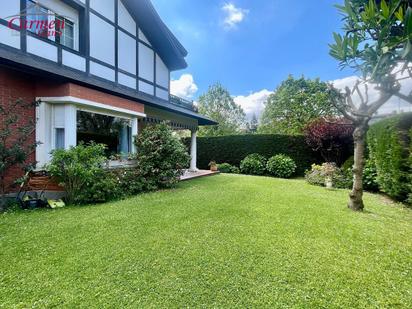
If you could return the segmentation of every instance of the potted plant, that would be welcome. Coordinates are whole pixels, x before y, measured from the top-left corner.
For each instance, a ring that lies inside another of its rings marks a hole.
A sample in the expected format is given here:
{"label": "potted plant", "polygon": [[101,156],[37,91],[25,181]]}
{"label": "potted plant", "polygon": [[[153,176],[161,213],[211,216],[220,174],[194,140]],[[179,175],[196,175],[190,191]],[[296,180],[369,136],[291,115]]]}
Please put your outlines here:
{"label": "potted plant", "polygon": [[215,161],[212,161],[209,163],[210,171],[213,171],[214,172],[218,170],[218,169],[217,165]]}
{"label": "potted plant", "polygon": [[327,162],[327,163],[322,164],[322,174],[324,175],[325,179],[325,187],[329,189],[332,189],[333,187],[333,177],[337,169],[335,164]]}

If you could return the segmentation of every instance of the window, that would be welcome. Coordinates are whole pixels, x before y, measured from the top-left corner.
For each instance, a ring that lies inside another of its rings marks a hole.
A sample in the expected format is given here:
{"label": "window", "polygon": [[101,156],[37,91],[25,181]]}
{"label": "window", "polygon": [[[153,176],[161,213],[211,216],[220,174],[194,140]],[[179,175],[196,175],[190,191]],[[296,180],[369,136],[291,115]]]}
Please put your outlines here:
{"label": "window", "polygon": [[27,30],[40,36],[51,40],[57,43],[72,49],[77,49],[75,37],[76,29],[76,25],[74,21],[67,17],[57,13],[39,4],[34,0],[27,0]]}
{"label": "window", "polygon": [[64,149],[65,147],[65,129],[63,128],[56,128],[55,131],[55,149]]}
{"label": "window", "polygon": [[56,15],[56,32],[55,41],[60,44],[70,48],[74,50],[74,23],[66,18]]}
{"label": "window", "polygon": [[29,0],[27,2],[27,13],[26,17],[27,21],[27,30],[37,34],[38,35],[44,37],[48,37],[48,33],[49,17],[50,17],[49,12],[46,8],[42,7],[33,1]]}

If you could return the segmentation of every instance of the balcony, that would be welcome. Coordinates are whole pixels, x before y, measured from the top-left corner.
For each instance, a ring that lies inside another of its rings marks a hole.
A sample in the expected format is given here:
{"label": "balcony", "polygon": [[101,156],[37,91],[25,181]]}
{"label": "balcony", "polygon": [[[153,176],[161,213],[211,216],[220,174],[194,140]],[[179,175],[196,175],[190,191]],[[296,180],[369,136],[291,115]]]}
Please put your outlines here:
{"label": "balcony", "polygon": [[178,97],[174,95],[170,95],[170,103],[183,108],[196,112],[198,112],[198,110],[197,106],[194,105],[193,101],[188,100]]}

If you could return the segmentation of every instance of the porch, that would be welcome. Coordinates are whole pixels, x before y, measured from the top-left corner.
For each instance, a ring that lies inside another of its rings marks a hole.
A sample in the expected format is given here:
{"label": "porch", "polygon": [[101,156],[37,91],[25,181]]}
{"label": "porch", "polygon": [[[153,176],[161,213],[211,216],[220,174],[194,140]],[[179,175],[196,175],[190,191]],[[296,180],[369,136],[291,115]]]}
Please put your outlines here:
{"label": "porch", "polygon": [[130,166],[130,159],[138,153],[133,140],[145,126],[167,121],[173,130],[179,131],[184,130],[190,131],[192,141],[190,149],[191,160],[189,170],[193,172],[197,170],[196,138],[197,138],[198,120],[174,113],[144,105],[137,102],[127,101],[134,103],[119,107],[109,100],[97,97],[100,101],[94,101],[69,95],[57,97],[36,97],[40,104],[36,109],[36,140],[41,142],[36,151],[37,166],[40,171],[51,160],[51,152],[55,149],[68,149],[82,142],[86,144],[90,142],[102,143],[107,145],[107,157],[110,158],[109,166],[119,167],[123,165]]}

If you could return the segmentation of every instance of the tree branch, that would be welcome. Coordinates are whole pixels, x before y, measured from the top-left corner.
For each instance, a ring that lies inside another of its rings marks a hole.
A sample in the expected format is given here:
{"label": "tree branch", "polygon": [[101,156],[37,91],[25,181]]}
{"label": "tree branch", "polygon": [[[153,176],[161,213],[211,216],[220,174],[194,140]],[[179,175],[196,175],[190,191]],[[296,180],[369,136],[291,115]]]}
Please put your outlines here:
{"label": "tree branch", "polygon": [[393,95],[407,102],[408,103],[412,104],[412,97],[405,95],[399,92],[394,92]]}
{"label": "tree branch", "polygon": [[381,95],[379,99],[369,106],[367,112],[369,116],[373,116],[374,113],[384,104],[391,98],[393,94],[388,92],[382,91],[381,90]]}

